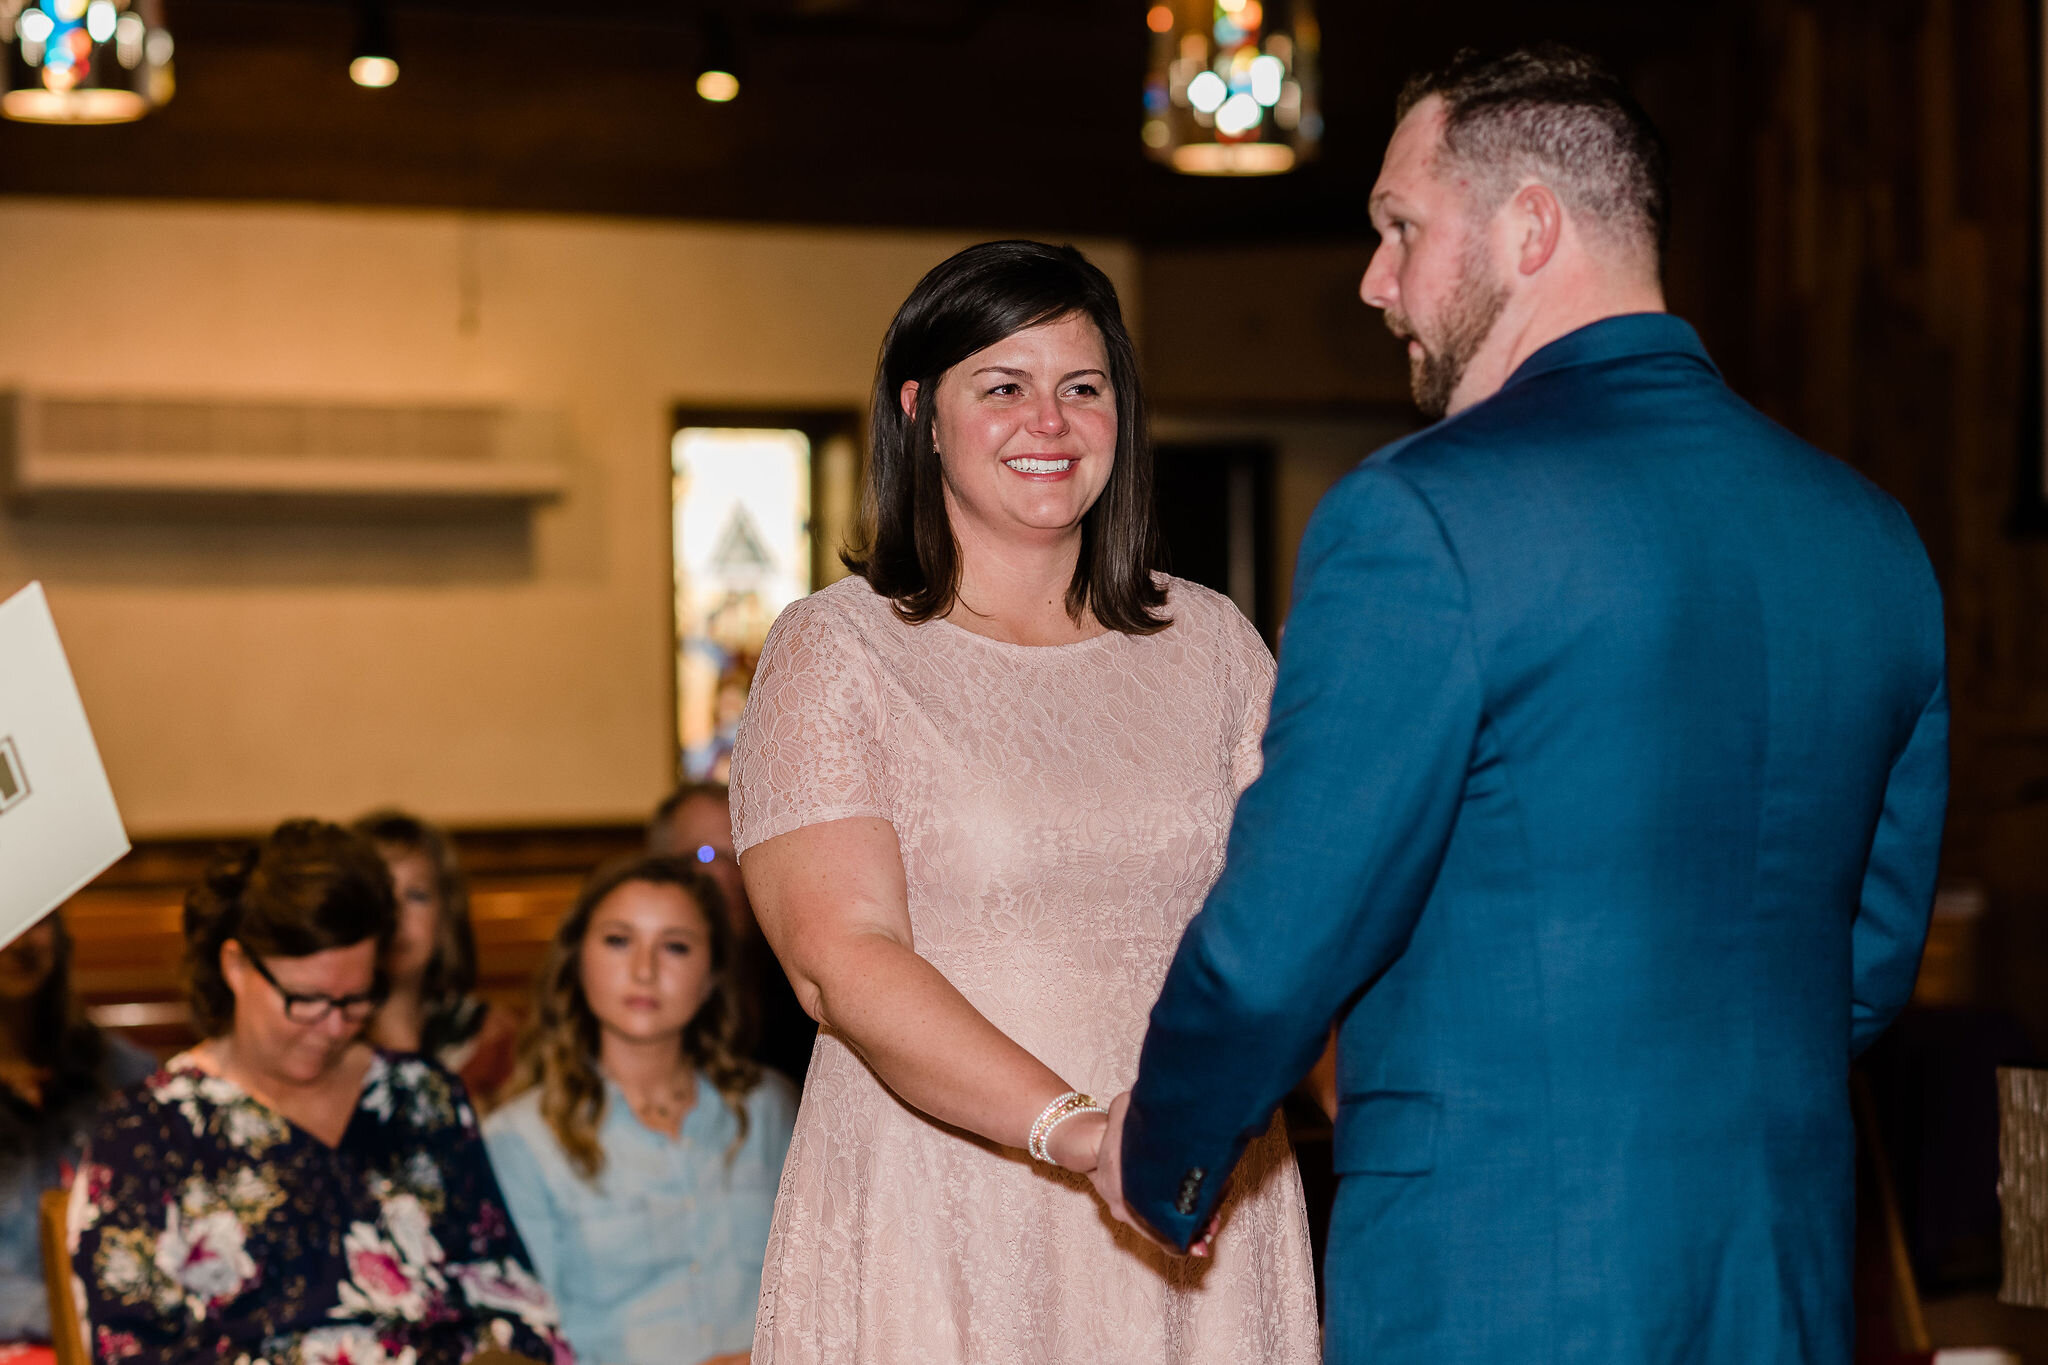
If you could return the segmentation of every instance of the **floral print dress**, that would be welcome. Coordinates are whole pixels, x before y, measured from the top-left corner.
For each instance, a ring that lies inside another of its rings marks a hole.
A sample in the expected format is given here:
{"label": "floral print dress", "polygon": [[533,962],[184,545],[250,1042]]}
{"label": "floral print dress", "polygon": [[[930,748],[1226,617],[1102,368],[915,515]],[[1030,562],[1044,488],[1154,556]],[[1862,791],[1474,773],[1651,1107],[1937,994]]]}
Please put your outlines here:
{"label": "floral print dress", "polygon": [[458,1079],[423,1057],[379,1052],[369,1067],[356,1109],[338,1145],[329,1147],[229,1081],[203,1071],[188,1052],[107,1105],[90,1137],[73,1193],[69,1220],[73,1263],[97,1360],[256,1365],[454,1365],[491,1346],[563,1365],[572,1359],[557,1330],[557,1313],[509,1220],[471,1107]]}

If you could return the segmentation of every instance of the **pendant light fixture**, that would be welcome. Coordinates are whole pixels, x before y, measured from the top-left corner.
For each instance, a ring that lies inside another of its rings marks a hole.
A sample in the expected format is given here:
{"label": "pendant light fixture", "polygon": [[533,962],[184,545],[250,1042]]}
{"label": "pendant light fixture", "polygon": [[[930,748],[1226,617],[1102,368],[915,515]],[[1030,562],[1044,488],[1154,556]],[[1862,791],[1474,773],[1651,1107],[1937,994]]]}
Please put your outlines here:
{"label": "pendant light fixture", "polygon": [[0,114],[21,121],[53,123],[115,123],[135,120],[169,100],[174,92],[172,35],[164,25],[160,0],[0,0],[0,36],[6,43],[4,63],[0,63]]}
{"label": "pendant light fixture", "polygon": [[730,24],[723,12],[712,11],[706,14],[702,23],[702,56],[694,88],[701,98],[712,103],[726,103],[736,99],[740,91],[739,66],[736,46]]}
{"label": "pendant light fixture", "polygon": [[1208,175],[1261,175],[1285,172],[1315,156],[1323,129],[1318,96],[1320,35],[1310,0],[1155,0],[1145,16],[1152,40],[1141,135],[1149,157],[1181,173]]}
{"label": "pendant light fixture", "polygon": [[358,0],[356,33],[349,73],[355,84],[368,88],[385,88],[395,83],[399,75],[399,66],[386,7],[381,0]]}

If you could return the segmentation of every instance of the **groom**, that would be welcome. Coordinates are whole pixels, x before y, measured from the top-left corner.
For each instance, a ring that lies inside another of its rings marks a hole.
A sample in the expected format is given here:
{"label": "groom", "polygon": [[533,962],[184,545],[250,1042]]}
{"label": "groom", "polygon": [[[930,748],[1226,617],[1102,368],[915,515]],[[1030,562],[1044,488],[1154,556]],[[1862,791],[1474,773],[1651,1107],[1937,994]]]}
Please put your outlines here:
{"label": "groom", "polygon": [[1135,1090],[1115,1103],[1098,1181],[1113,1208],[1179,1248],[1205,1234],[1241,1152],[1338,1024],[1337,1195],[1327,1261],[1326,1358],[1374,1365],[1848,1362],[1854,1155],[1847,1068],[1909,997],[1928,916],[1945,801],[1947,716],[1941,608],[1926,556],[1903,510],[1858,475],[1758,415],[1727,389],[1691,328],[1664,312],[1658,272],[1667,201],[1658,137],[1618,82],[1583,55],[1546,47],[1484,62],[1469,56],[1409,86],[1370,206],[1381,239],[1361,292],[1407,343],[1417,403],[1439,423],[1368,458],[1324,500],[1305,536],[1260,777],[1239,804],[1224,873],[1186,934],[1154,1011]]}

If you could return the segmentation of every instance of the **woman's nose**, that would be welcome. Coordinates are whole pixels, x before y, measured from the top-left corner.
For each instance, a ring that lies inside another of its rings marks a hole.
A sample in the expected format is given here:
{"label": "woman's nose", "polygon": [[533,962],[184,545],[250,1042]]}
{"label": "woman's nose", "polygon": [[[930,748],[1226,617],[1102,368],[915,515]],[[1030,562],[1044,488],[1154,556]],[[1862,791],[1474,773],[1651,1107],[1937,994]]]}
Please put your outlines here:
{"label": "woman's nose", "polygon": [[1063,404],[1056,395],[1049,395],[1039,401],[1032,414],[1031,431],[1038,435],[1063,435],[1069,424]]}
{"label": "woman's nose", "polygon": [[637,950],[631,955],[630,966],[633,978],[637,982],[651,982],[657,976],[655,954],[648,950]]}

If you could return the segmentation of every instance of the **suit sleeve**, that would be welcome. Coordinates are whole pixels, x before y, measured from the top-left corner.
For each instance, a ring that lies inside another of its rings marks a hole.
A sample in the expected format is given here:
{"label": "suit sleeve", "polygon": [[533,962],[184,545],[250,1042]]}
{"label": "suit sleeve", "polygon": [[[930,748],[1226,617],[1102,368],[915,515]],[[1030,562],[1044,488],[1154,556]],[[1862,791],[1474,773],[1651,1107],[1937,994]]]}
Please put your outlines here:
{"label": "suit sleeve", "polygon": [[1395,469],[1372,461],[1348,476],[1320,506],[1305,535],[1259,776],[1241,799],[1230,835],[1225,870],[1182,940],[1152,1017],[1122,1143],[1126,1202],[1163,1234],[1184,1248],[1207,1222],[1246,1143],[1265,1130],[1278,1103],[1315,1061],[1338,1012],[1402,953],[1433,881],[1457,813],[1483,706],[1463,573],[1430,505]]}
{"label": "suit sleeve", "polygon": [[1879,1036],[1910,998],[1917,974],[1935,890],[1948,787],[1949,703],[1944,679],[1939,678],[1889,776],[1882,809],[1864,875],[1859,906],[1852,930],[1852,976],[1851,1056],[1860,1054]]}

